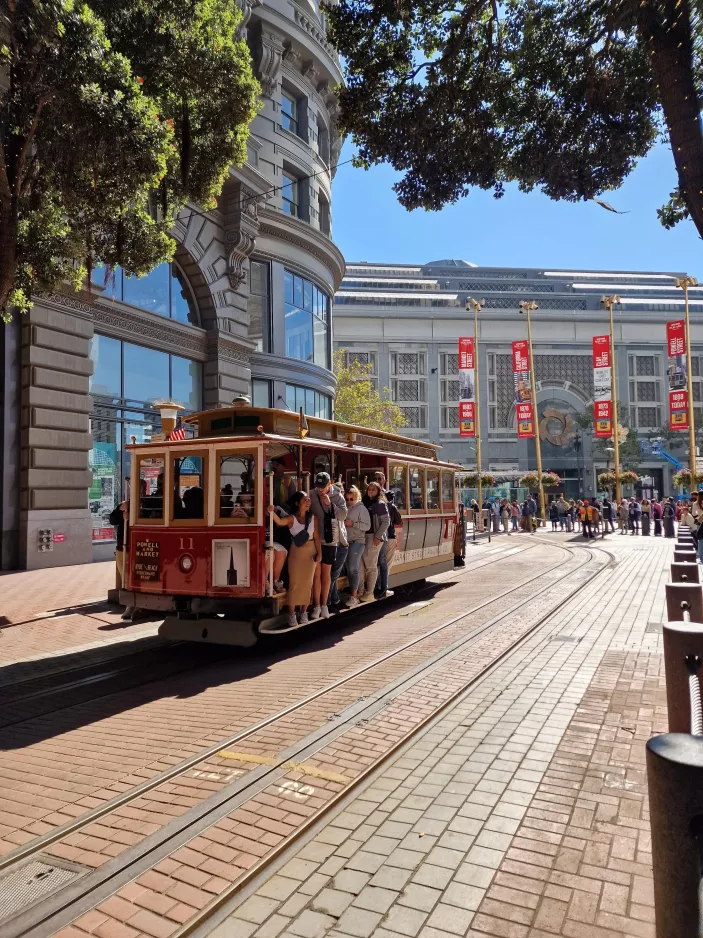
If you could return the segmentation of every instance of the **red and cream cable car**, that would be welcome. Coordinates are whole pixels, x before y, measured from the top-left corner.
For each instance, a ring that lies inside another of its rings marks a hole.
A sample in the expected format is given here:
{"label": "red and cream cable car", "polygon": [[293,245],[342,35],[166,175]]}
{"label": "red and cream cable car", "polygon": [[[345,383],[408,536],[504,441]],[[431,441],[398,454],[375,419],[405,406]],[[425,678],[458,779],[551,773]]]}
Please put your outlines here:
{"label": "red and cream cable car", "polygon": [[[290,489],[309,491],[315,474],[323,470],[347,486],[373,480],[375,471],[383,471],[403,521],[396,529],[397,548],[389,574],[390,589],[454,568],[453,540],[457,516],[457,465],[439,462],[436,446],[391,434],[298,414],[237,404],[202,412],[183,419],[192,439],[166,439],[174,423],[162,409],[163,433],[144,444],[129,446],[132,467],[128,546],[121,603],[166,614],[159,634],[172,638],[244,646],[253,645],[259,634],[286,632],[287,616],[281,614],[286,594],[274,595],[272,580],[272,551],[265,549],[271,523],[267,504],[284,501]],[[270,470],[271,460],[278,462],[276,475]]]}

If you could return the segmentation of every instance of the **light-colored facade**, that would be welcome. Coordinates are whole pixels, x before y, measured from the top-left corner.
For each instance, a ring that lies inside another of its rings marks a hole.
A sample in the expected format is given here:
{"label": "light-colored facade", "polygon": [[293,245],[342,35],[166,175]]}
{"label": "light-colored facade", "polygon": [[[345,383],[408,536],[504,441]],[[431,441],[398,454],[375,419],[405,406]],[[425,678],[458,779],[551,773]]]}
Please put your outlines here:
{"label": "light-colored facade", "polygon": [[[627,405],[629,423],[645,441],[668,422],[666,321],[683,318],[683,294],[674,281],[683,274],[612,271],[578,271],[481,267],[459,260],[446,259],[422,265],[348,263],[345,278],[334,302],[334,346],[371,364],[378,386],[390,388],[394,399],[403,408],[408,422],[402,433],[442,444],[442,457],[469,466],[475,465],[475,443],[459,437],[458,410],[457,339],[473,335],[473,315],[464,311],[468,297],[486,302],[480,315],[478,355],[483,468],[508,473],[535,468],[534,441],[517,440],[511,341],[527,338],[526,324],[519,312],[520,300],[535,300],[539,308],[532,317],[538,416],[544,469],[560,472],[569,493],[595,494],[597,472],[608,465],[600,449],[594,452],[592,432],[581,427],[576,416],[587,412],[593,400],[592,336],[608,333],[608,319],[601,303],[602,295],[617,294],[622,300],[615,313],[615,348],[618,400]],[[694,402],[700,424],[703,344],[697,340],[703,320],[703,287],[690,290],[693,343]],[[638,474],[652,477],[652,489],[672,493],[672,466],[661,457],[641,458]],[[688,433],[680,433],[664,446],[688,466]]]}
{"label": "light-colored facade", "polygon": [[[153,400],[172,395],[190,410],[227,404],[242,393],[250,393],[255,403],[289,408],[323,416],[331,413],[335,382],[331,370],[331,300],[343,276],[344,262],[331,234],[331,182],[342,144],[335,122],[339,107],[332,90],[342,79],[338,58],[325,37],[324,20],[314,0],[239,0],[244,14],[242,24],[262,91],[262,108],[252,124],[246,166],[231,171],[216,211],[204,213],[192,205],[182,211],[173,232],[178,245],[173,265],[163,265],[141,281],[96,270],[90,294],[70,295],[59,292],[36,298],[32,312],[0,329],[0,453],[3,463],[0,496],[0,569],[29,568],[88,562],[114,555],[114,533],[106,517],[126,491],[130,440],[145,441],[158,426]],[[40,531],[49,531],[50,552],[40,550]]]}

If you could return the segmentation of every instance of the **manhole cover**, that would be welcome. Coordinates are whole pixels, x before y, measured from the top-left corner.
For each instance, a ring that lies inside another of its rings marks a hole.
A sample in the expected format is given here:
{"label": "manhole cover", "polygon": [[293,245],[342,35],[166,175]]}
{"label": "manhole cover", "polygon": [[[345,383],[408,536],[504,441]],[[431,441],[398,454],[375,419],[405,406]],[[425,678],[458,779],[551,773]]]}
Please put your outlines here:
{"label": "manhole cover", "polygon": [[43,860],[34,859],[0,878],[0,922],[64,887],[78,878],[89,872],[87,868],[45,856]]}

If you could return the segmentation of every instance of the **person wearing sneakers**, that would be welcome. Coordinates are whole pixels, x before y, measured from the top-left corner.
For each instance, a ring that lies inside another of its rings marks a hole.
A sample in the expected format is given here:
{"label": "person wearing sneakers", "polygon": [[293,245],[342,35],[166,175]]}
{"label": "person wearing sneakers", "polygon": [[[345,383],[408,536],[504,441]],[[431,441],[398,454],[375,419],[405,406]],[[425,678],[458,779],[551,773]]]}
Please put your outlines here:
{"label": "person wearing sneakers", "polygon": [[291,543],[288,555],[288,568],[289,586],[287,600],[289,612],[288,627],[308,624],[307,608],[310,602],[311,594],[317,559],[321,553],[320,539],[316,519],[310,509],[310,499],[306,492],[298,491],[290,498],[285,507],[289,513],[282,518],[277,515],[273,506],[269,505],[268,510],[272,515],[274,523],[277,527],[285,527],[289,529],[291,537]]}
{"label": "person wearing sneakers", "polygon": [[355,486],[351,486],[346,489],[345,496],[347,508],[347,516],[344,523],[349,544],[346,562],[346,567],[350,596],[345,606],[351,608],[359,605],[358,591],[360,575],[360,562],[365,549],[366,537],[371,527],[371,521],[369,513],[362,501],[359,489]]}
{"label": "person wearing sneakers", "polygon": [[378,558],[382,543],[386,540],[390,519],[386,498],[378,482],[372,481],[368,486],[363,498],[363,502],[369,513],[371,521],[371,528],[366,537],[366,543],[361,565],[361,594],[359,598],[362,603],[374,599],[374,590],[378,574]]}
{"label": "person wearing sneakers", "polygon": [[317,473],[314,480],[314,488],[310,495],[312,512],[315,516],[321,544],[321,554],[318,558],[313,587],[313,608],[310,614],[310,619],[329,618],[328,598],[331,585],[331,573],[340,555],[340,561],[346,558],[348,543],[344,521],[348,515],[343,491],[339,486],[332,484],[329,473],[323,471]]}

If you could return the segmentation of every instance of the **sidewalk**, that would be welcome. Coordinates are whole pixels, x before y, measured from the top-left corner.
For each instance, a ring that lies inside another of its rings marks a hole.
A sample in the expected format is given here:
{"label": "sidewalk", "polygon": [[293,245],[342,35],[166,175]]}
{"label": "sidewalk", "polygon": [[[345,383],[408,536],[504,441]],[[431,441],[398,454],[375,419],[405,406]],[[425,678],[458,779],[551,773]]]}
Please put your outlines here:
{"label": "sidewalk", "polygon": [[156,633],[156,624],[147,622],[123,623],[120,618],[122,608],[106,603],[107,591],[115,586],[115,563],[108,562],[59,567],[41,570],[0,573],[0,665],[63,655]]}
{"label": "sidewalk", "polygon": [[284,863],[210,923],[212,938],[450,938],[457,935],[469,938],[655,938],[644,758],[646,739],[666,728],[660,621],[673,541],[611,537],[592,546],[610,552],[617,563],[569,602],[522,646],[409,745],[401,755],[350,797],[306,845],[284,859]]}

